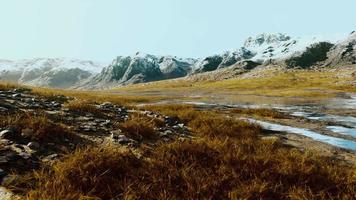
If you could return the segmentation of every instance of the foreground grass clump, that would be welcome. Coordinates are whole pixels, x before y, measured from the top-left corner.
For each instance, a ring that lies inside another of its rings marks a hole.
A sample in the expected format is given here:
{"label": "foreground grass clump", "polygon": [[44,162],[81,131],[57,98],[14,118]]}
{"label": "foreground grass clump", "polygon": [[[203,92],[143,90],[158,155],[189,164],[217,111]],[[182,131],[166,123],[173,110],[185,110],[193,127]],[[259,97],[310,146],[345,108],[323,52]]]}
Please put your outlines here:
{"label": "foreground grass clump", "polygon": [[[29,192],[27,199],[80,199],[110,199],[116,197],[120,197],[119,194],[123,194],[126,188],[129,188],[132,180],[131,175],[139,175],[142,164],[140,160],[135,157],[132,153],[126,152],[122,152],[121,150],[112,148],[88,148],[83,150],[79,150],[72,155],[68,155],[65,161],[57,163],[50,172],[41,171],[33,175],[39,181],[37,186],[38,188]],[[128,182],[124,182],[126,178]]]}
{"label": "foreground grass clump", "polygon": [[127,137],[137,140],[150,139],[154,139],[157,137],[155,129],[156,124],[154,120],[149,118],[142,115],[133,115],[127,120],[119,125],[120,128],[124,133]]}
{"label": "foreground grass clump", "polygon": [[20,137],[21,133],[23,137],[32,140],[37,141],[41,143],[54,142],[58,143],[65,142],[65,139],[75,139],[75,134],[70,131],[66,126],[62,124],[58,124],[53,122],[43,115],[36,116],[28,114],[18,114],[16,115],[0,116],[0,127],[6,127],[14,130],[14,137]]}
{"label": "foreground grass clump", "polygon": [[202,116],[198,118],[191,121],[189,125],[195,133],[201,136],[216,137],[230,137],[247,138],[245,137],[252,138],[256,138],[258,134],[260,134],[262,130],[260,126],[244,121],[240,120],[230,119],[226,119],[225,117],[214,114],[209,114],[207,113]]}
{"label": "foreground grass clump", "polygon": [[355,188],[355,172],[350,168],[340,165],[325,158],[281,147],[280,143],[273,141],[252,140],[219,139],[204,138],[196,140],[165,144],[152,151],[147,157],[138,158],[132,153],[111,147],[80,150],[70,155],[64,160],[54,165],[51,171],[41,171],[36,173],[37,184],[28,191],[24,199],[122,199],[353,199]]}

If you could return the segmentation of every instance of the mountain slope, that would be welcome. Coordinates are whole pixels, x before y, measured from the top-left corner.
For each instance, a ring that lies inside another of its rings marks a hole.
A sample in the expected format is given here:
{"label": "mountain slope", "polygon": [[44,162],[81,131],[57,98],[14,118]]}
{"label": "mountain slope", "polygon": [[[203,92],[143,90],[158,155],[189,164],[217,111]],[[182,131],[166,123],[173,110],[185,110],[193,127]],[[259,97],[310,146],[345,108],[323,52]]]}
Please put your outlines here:
{"label": "mountain slope", "polygon": [[[181,58],[173,56],[159,56],[140,53],[130,56],[119,56],[113,60],[111,64],[107,66],[89,61],[85,61],[69,59],[50,59],[44,58],[18,61],[0,60],[0,80],[6,80],[36,86],[82,89],[95,89],[108,88],[123,85],[169,79],[190,76],[197,74],[230,68],[222,72],[224,78],[232,77],[237,74],[244,73],[256,67],[262,69],[267,66],[280,66],[288,68],[307,68],[315,66],[332,66],[356,64],[356,34],[354,31],[349,37],[338,43],[335,39],[329,40],[322,37],[294,37],[279,33],[275,34],[261,34],[254,37],[247,38],[243,46],[234,50],[198,59],[188,58]],[[233,69],[232,75],[227,74]]]}
{"label": "mountain slope", "polygon": [[87,80],[85,80],[78,85],[73,88],[78,89],[92,89],[105,88],[114,86],[123,85],[146,82],[161,80],[166,79],[182,77],[187,75],[191,70],[191,66],[196,62],[195,59],[186,59],[169,56],[156,56],[148,54],[143,54],[139,52],[132,56],[120,56],[115,59],[110,66],[104,68],[101,73],[98,74]]}
{"label": "mountain slope", "polygon": [[356,31],[353,31],[346,39],[338,43],[332,48],[328,54],[328,59],[325,64],[325,65],[330,66],[345,65],[356,64]]}
{"label": "mountain slope", "polygon": [[32,59],[16,61],[4,60],[0,60],[0,80],[15,82],[28,85],[44,87],[65,88],[71,87],[81,81],[88,78],[93,75],[100,72],[104,65],[100,63],[96,63],[92,61],[79,60],[75,59],[55,58],[40,58],[36,59]]}

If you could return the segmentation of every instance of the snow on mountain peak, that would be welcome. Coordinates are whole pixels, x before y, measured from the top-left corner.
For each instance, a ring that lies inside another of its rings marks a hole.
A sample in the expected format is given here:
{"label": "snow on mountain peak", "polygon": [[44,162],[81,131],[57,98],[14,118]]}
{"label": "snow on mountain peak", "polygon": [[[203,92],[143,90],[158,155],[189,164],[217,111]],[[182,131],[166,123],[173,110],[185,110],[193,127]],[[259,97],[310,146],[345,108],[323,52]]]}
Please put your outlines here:
{"label": "snow on mountain peak", "polygon": [[274,34],[262,33],[264,34],[260,34],[255,37],[250,37],[245,41],[244,46],[246,48],[257,47],[263,45],[268,45],[287,41],[291,39],[291,37],[281,33]]}

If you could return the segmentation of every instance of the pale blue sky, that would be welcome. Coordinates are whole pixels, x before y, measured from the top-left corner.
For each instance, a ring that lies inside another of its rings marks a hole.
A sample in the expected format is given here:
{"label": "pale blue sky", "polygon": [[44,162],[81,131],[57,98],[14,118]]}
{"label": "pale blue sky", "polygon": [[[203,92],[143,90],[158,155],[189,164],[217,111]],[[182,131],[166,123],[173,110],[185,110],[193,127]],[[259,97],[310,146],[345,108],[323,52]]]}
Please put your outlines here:
{"label": "pale blue sky", "polygon": [[0,0],[0,59],[14,59],[40,57],[66,57],[88,59],[103,61],[109,61],[118,55],[130,55],[138,51],[155,54],[164,55],[170,54],[185,57],[201,57],[220,52],[227,49],[233,49],[239,47],[248,36],[266,32],[281,32],[296,36],[326,34],[348,33],[356,28],[356,0],[229,0]]}

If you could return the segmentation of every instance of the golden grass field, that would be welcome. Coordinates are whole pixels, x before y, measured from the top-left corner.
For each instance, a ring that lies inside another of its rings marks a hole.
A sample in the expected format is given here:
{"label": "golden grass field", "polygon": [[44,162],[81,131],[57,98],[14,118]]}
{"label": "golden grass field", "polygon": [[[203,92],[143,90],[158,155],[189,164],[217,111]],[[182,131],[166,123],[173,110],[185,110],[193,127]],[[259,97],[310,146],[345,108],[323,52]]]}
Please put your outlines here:
{"label": "golden grass field", "polygon": [[232,79],[216,81],[202,81],[196,82],[184,79],[180,79],[140,84],[116,88],[114,91],[124,91],[128,92],[132,91],[137,92],[164,91],[172,91],[177,92],[181,91],[186,93],[204,91],[216,94],[226,93],[250,94],[283,97],[289,97],[293,96],[302,97],[331,97],[340,92],[356,92],[356,85],[350,83],[355,80],[355,76],[340,76],[337,71],[309,71],[298,70],[300,71],[284,72],[270,72],[261,77],[236,78]]}
{"label": "golden grass field", "polygon": [[[295,200],[324,199],[356,199],[356,166],[342,162],[330,157],[321,156],[317,152],[303,151],[284,145],[277,139],[261,139],[266,133],[258,126],[244,121],[227,118],[213,111],[201,111],[187,105],[151,105],[140,108],[159,112],[163,114],[178,118],[189,126],[193,136],[190,140],[178,140],[166,143],[158,143],[155,148],[138,147],[135,151],[114,146],[82,145],[72,152],[68,152],[62,159],[49,166],[22,176],[12,182],[11,189],[18,192],[21,198],[30,200],[67,199],[71,200],[84,199],[201,199],[291,199]],[[95,115],[98,111],[90,105],[90,102],[102,102],[109,101],[120,105],[135,106],[136,103],[151,102],[174,98],[170,96],[161,95],[155,96],[114,94],[115,91],[139,94],[149,91],[181,91],[190,92],[202,90],[218,94],[226,92],[236,92],[246,94],[260,94],[276,96],[329,97],[341,92],[356,92],[356,86],[348,85],[337,85],[351,80],[347,77],[336,81],[333,72],[302,72],[279,74],[271,77],[238,79],[192,83],[181,79],[129,86],[115,89],[111,91],[98,91],[94,92],[84,91],[58,90],[42,88],[31,88],[34,93],[48,97],[58,98],[57,95],[64,95],[77,98],[66,104],[68,109],[89,112]],[[56,125],[54,121],[46,123],[45,119],[28,116],[21,120],[2,115],[2,125],[31,126],[40,131],[34,136],[44,142],[48,136],[52,141],[59,133],[52,129],[67,130],[61,125]],[[142,140],[155,138],[154,128],[159,122],[150,121],[141,116],[133,116],[127,121],[118,125],[127,135]],[[235,109],[236,113],[275,118],[282,117],[280,113],[267,109],[245,110]],[[12,84],[0,84],[0,89],[20,87]]]}

